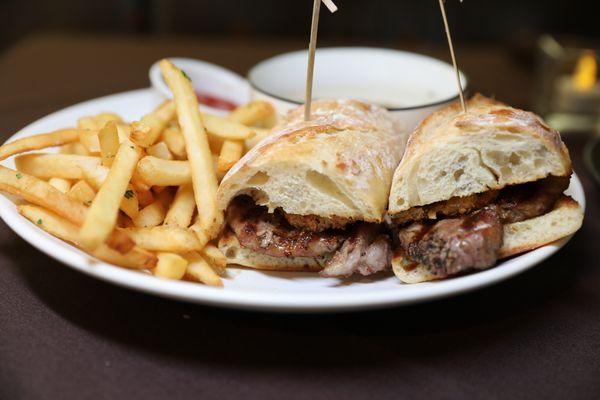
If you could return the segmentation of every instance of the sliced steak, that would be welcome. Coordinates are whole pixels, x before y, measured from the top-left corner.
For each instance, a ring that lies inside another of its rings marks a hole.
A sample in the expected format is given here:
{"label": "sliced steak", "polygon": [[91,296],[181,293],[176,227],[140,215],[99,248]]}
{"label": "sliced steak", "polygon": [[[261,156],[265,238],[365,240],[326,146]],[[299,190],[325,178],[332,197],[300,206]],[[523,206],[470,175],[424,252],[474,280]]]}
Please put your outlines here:
{"label": "sliced steak", "polygon": [[280,213],[269,213],[266,207],[257,206],[249,196],[239,196],[230,203],[226,213],[227,222],[234,232],[241,246],[248,248],[258,253],[276,257],[287,257],[291,256],[302,257],[318,257],[334,252],[342,243],[344,237],[341,232],[332,230],[321,232],[313,232],[295,228],[288,223]]}
{"label": "sliced steak", "polygon": [[318,232],[330,229],[340,229],[351,223],[353,219],[334,216],[330,218],[326,218],[315,215],[303,215],[282,213],[284,216],[288,223],[297,228],[307,230],[314,232]]}
{"label": "sliced steak", "polygon": [[325,268],[321,271],[321,275],[329,277],[347,277],[357,272],[363,275],[369,275],[389,268],[391,264],[391,247],[389,237],[381,231],[380,227],[374,224],[360,223],[355,227],[350,235],[340,248],[326,264]]}
{"label": "sliced steak", "polygon": [[497,252],[502,244],[503,227],[496,206],[490,206],[469,215],[439,221],[433,224],[424,222],[418,222],[401,229],[398,236],[402,250],[411,260],[430,267],[431,273],[440,278],[455,274],[472,269],[484,269],[494,265],[497,259]]}
{"label": "sliced steak", "polygon": [[532,183],[508,187],[503,190],[496,203],[498,206],[502,222],[506,224],[521,221],[539,216],[547,213],[552,210],[558,198],[569,186],[570,177],[551,177]]}

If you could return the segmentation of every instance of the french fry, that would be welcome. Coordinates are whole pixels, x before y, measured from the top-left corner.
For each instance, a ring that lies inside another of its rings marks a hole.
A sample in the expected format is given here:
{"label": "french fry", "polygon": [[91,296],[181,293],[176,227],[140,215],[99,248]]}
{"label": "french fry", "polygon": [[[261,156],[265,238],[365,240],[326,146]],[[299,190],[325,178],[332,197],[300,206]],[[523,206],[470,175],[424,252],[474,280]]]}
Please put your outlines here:
{"label": "french fry", "polygon": [[186,272],[188,261],[184,258],[176,254],[172,253],[158,253],[158,262],[156,266],[153,271],[154,275],[158,277],[168,279],[179,280],[183,278]]}
{"label": "french fry", "polygon": [[221,149],[217,163],[217,173],[225,173],[242,157],[244,149],[244,142],[240,141],[229,140],[225,140],[222,145]]}
{"label": "french fry", "polygon": [[102,156],[102,166],[110,167],[117,152],[119,148],[120,143],[117,124],[113,121],[109,122],[99,131],[98,136],[101,158]]}
{"label": "french fry", "polygon": [[192,254],[188,260],[189,262],[187,266],[186,272],[186,276],[194,280],[199,281],[206,284],[210,286],[221,287],[223,286],[222,280],[215,272],[204,258],[196,254]]}
{"label": "french fry", "polygon": [[51,178],[48,182],[49,184],[63,193],[67,193],[71,187],[71,182],[68,180],[60,178]]}
{"label": "french fry", "polygon": [[135,189],[135,193],[139,203],[139,207],[145,207],[149,205],[154,202],[154,196],[151,190],[141,190]]}
{"label": "french fry", "polygon": [[15,164],[18,170],[27,174],[43,179],[49,179],[55,177],[65,179],[70,179],[79,180],[84,178],[82,170],[87,170],[97,168],[101,163],[101,158],[97,157],[76,155],[64,154],[34,153],[17,156],[15,159]]}
{"label": "french fry", "polygon": [[26,137],[21,139],[18,139],[9,143],[5,144],[0,147],[0,160],[3,160],[11,156],[22,153],[52,147],[59,146],[77,141],[79,137],[80,130],[76,129],[63,129],[54,132]]}
{"label": "french fry", "polygon": [[[20,205],[18,208],[19,213],[44,230],[54,236],[60,239],[78,246],[79,230],[78,226],[52,212],[41,207],[29,205]],[[135,248],[124,254],[120,253],[103,244],[91,252],[91,255],[106,262],[128,268],[137,269],[149,269],[154,267],[157,263],[157,259],[155,255],[145,250],[139,248]]]}
{"label": "french fry", "polygon": [[60,155],[61,154],[65,154],[86,155],[90,155],[90,153],[87,149],[80,141],[76,141],[76,142],[69,143],[61,146],[59,150]]}
{"label": "french fry", "polygon": [[78,128],[83,129],[94,130],[98,131],[105,126],[107,122],[113,121],[118,122],[122,122],[121,117],[115,113],[105,112],[97,115],[84,117],[80,118],[77,122]]}
{"label": "french fry", "polygon": [[[249,126],[265,124],[265,122],[272,124],[272,118],[276,115],[275,110],[271,103],[260,100],[255,100],[238,107],[229,114],[228,118],[233,121]],[[264,126],[269,128],[272,126]]]}
{"label": "french fry", "polygon": [[[106,179],[109,173],[109,169],[101,165],[94,168],[82,168],[83,179],[92,186],[94,190],[98,191]],[[124,212],[131,218],[135,218],[139,210],[139,206],[137,194],[132,185],[128,185],[120,204],[120,209]]]}
{"label": "french fry", "polygon": [[170,125],[163,131],[162,135],[162,139],[169,149],[174,156],[179,159],[187,159],[187,154],[185,148],[185,142],[182,134],[178,126],[174,125]]}
{"label": "french fry", "polygon": [[191,182],[191,171],[189,161],[165,160],[150,156],[146,156],[139,161],[137,167],[137,174],[144,182],[151,186],[179,186]]}
{"label": "french fry", "polygon": [[172,203],[164,220],[164,225],[185,228],[189,227],[196,207],[193,190],[191,184],[186,184],[179,187]]}
{"label": "french fry", "polygon": [[[196,95],[188,78],[167,59],[160,61],[160,67],[164,78],[173,93],[179,123],[186,145],[186,151],[191,168],[193,189],[199,214],[199,227],[211,238],[216,236],[220,230],[223,220],[223,214],[216,206],[216,193],[218,185],[217,177],[215,173],[207,137],[199,110]],[[194,229],[199,236],[199,240],[204,240],[203,234],[199,234],[200,229]]]}
{"label": "french fry", "polygon": [[173,101],[166,101],[151,113],[144,116],[139,122],[132,124],[132,130],[130,138],[133,142],[144,148],[152,146],[156,142],[167,125],[175,116],[175,106]]}
{"label": "french fry", "polygon": [[256,133],[257,134],[253,137],[244,141],[245,146],[246,150],[248,150],[252,148],[258,144],[258,143],[271,134],[272,130],[270,129],[258,128],[254,128]]}
{"label": "french fry", "polygon": [[164,143],[166,142],[158,142],[152,146],[147,149],[147,153],[148,155],[167,160],[171,160],[174,158],[170,151],[169,152],[168,146]]}
{"label": "french fry", "polygon": [[122,199],[126,194],[127,187],[133,173],[141,152],[139,148],[126,139],[120,146],[107,177],[100,188],[88,211],[80,232],[82,244],[88,249],[94,249],[104,242],[110,233],[115,227],[120,203]]}
{"label": "french fry", "polygon": [[46,208],[78,225],[83,222],[87,209],[84,205],[70,198],[46,182],[22,172],[13,170],[0,166],[0,190],[4,191],[23,198],[29,202]]}
{"label": "french fry", "polygon": [[[0,166],[0,190],[21,197],[29,202],[47,209],[70,221],[76,225],[81,226],[85,220],[87,209],[84,205],[72,199],[65,194],[56,189],[46,182],[27,174]],[[127,234],[122,232],[113,231],[107,243],[110,247],[122,253],[126,252],[133,248],[135,244]]]}
{"label": "french fry", "polygon": [[132,219],[135,227],[152,227],[160,225],[163,221],[165,217],[166,212],[162,202],[157,200],[153,203],[140,210],[135,218]]}
{"label": "french fry", "polygon": [[255,133],[252,128],[250,128],[243,124],[232,119],[228,120],[226,118],[204,113],[201,113],[202,117],[207,134],[213,136],[223,139],[238,140],[244,140],[253,137]]}
{"label": "french fry", "polygon": [[116,123],[119,141],[119,143],[125,140],[130,138],[131,132],[131,126],[128,124],[121,122],[114,122]]}
{"label": "french fry", "polygon": [[135,241],[139,247],[152,251],[182,253],[201,250],[208,241],[202,242],[192,231],[188,229],[166,226],[157,226],[149,228],[127,228],[123,230]]}
{"label": "french fry", "polygon": [[84,180],[80,180],[71,187],[67,194],[69,197],[84,204],[84,205],[89,206],[92,202],[96,194],[93,188]]}
{"label": "french fry", "polygon": [[213,268],[219,275],[224,275],[227,263],[227,259],[225,255],[219,250],[217,246],[209,243],[201,250],[202,257],[206,259],[210,263]]}
{"label": "french fry", "polygon": [[84,146],[88,153],[95,154],[100,152],[100,148],[98,136],[98,130],[84,130],[80,132],[79,139],[80,143]]}

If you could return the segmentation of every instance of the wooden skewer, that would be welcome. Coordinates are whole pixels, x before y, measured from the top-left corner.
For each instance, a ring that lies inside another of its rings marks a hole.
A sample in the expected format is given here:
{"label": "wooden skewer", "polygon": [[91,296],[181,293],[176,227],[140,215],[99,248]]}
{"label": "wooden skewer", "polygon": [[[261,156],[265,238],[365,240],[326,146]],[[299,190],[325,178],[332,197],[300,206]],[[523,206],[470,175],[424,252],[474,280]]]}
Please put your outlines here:
{"label": "wooden skewer", "polygon": [[339,8],[330,0],[314,0],[311,27],[310,40],[308,58],[306,84],[305,99],[305,110],[304,117],[306,121],[310,120],[311,114],[312,89],[313,85],[314,65],[318,29],[319,17],[321,1],[325,4],[328,9],[333,13]]}
{"label": "wooden skewer", "polygon": [[457,64],[455,56],[453,44],[450,31],[445,9],[444,0],[439,0],[439,3],[442,15],[449,47],[452,61],[456,76],[460,99],[463,112],[467,113],[467,109],[460,77],[460,73]]}

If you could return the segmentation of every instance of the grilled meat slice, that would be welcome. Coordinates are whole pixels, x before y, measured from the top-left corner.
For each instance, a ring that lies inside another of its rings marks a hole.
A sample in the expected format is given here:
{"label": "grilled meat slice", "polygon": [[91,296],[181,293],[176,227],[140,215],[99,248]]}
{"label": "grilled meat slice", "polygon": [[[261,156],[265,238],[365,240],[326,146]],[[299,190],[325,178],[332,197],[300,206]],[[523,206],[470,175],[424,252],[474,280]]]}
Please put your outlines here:
{"label": "grilled meat slice", "polygon": [[363,275],[369,275],[389,268],[391,264],[391,247],[389,237],[381,231],[380,227],[374,224],[360,223],[353,230],[349,238],[345,241],[341,247],[327,262],[324,269],[321,271],[321,275],[329,277],[347,277],[357,272]]}
{"label": "grilled meat slice", "polygon": [[392,217],[393,221],[396,225],[401,225],[412,222],[430,219],[434,219],[465,214],[484,207],[495,201],[499,193],[499,190],[488,190],[488,191],[463,197],[453,197],[446,201],[442,201],[423,206],[416,206],[397,214]]}
{"label": "grilled meat slice", "polygon": [[536,182],[506,188],[501,193],[496,203],[498,206],[500,215],[502,222],[506,224],[521,221],[545,214],[552,210],[558,198],[569,186],[570,177],[557,177],[551,176],[547,178]]}
{"label": "grilled meat slice", "polygon": [[226,213],[227,222],[235,233],[241,245],[258,253],[276,257],[287,257],[291,256],[302,257],[319,257],[333,252],[341,245],[344,238],[341,232],[332,230],[321,232],[314,232],[293,228],[280,213],[270,214],[266,207],[257,206],[249,196],[239,196],[230,203]]}
{"label": "grilled meat slice", "polygon": [[398,236],[402,250],[411,260],[429,266],[433,275],[441,278],[472,269],[484,269],[493,265],[497,259],[497,252],[502,244],[503,227],[496,206],[489,206],[481,210],[461,217],[441,220],[433,224],[425,222],[418,222],[400,230]]}
{"label": "grilled meat slice", "polygon": [[329,218],[326,218],[315,215],[303,215],[282,213],[284,216],[288,223],[296,228],[308,230],[314,232],[319,232],[330,229],[340,229],[352,222],[352,219],[348,218],[334,216]]}

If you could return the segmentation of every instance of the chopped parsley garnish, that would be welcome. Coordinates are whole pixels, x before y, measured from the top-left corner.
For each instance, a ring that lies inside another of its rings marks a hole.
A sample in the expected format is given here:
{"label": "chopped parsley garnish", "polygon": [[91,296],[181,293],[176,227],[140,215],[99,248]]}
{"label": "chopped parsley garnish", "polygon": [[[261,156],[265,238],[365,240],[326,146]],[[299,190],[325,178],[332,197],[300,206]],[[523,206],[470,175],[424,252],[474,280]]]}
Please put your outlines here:
{"label": "chopped parsley garnish", "polygon": [[191,79],[186,73],[184,70],[181,70],[182,75],[187,79],[190,81],[191,81]]}
{"label": "chopped parsley garnish", "polygon": [[37,220],[37,224],[40,225],[43,223],[42,219],[41,218]]}
{"label": "chopped parsley garnish", "polygon": [[17,179],[20,179],[24,176],[19,172],[17,172],[15,175]]}
{"label": "chopped parsley garnish", "polygon": [[135,194],[134,194],[133,190],[126,190],[125,194],[124,195],[125,198],[129,199],[133,197],[134,197]]}
{"label": "chopped parsley garnish", "polygon": [[87,206],[90,206],[92,203],[92,201],[88,200],[83,203]]}
{"label": "chopped parsley garnish", "polygon": [[132,144],[130,147],[131,149],[135,149],[135,148]]}

